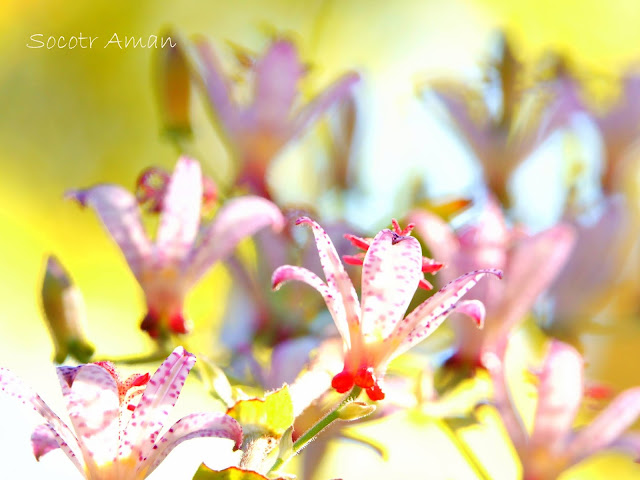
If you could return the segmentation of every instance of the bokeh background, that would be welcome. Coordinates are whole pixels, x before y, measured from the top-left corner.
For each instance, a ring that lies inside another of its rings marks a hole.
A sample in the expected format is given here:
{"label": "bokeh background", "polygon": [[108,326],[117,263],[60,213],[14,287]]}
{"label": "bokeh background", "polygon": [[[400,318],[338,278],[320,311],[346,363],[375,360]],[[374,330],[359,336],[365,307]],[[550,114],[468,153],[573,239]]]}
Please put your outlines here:
{"label": "bokeh background", "polygon": [[[229,41],[259,53],[274,33],[284,33],[296,41],[311,73],[303,88],[314,92],[348,69],[361,71],[365,82],[360,96],[366,112],[358,161],[360,193],[346,214],[363,229],[375,232],[393,216],[402,216],[415,187],[425,196],[463,195],[475,188],[479,173],[468,152],[441,118],[416,95],[416,85],[428,78],[476,76],[495,32],[502,28],[512,37],[521,60],[536,59],[552,49],[565,55],[587,75],[615,78],[640,60],[640,7],[635,0],[596,1],[412,0],[293,1],[289,0],[86,2],[4,1],[0,15],[0,364],[16,372],[54,404],[58,387],[51,361],[53,348],[42,318],[39,299],[44,260],[52,252],[61,259],[84,294],[88,312],[88,331],[102,357],[149,351],[152,343],[138,327],[144,308],[139,290],[123,259],[93,215],[63,200],[64,190],[110,181],[133,187],[139,171],[150,164],[171,168],[176,160],[176,149],[160,135],[160,121],[153,89],[153,50],[102,48],[113,34],[146,37],[173,26],[185,34],[204,34],[223,50]],[[432,420],[408,416],[365,428],[390,443],[390,459],[382,467],[374,453],[352,445],[335,446],[322,471],[326,478],[408,478],[420,472],[423,478],[475,478],[471,471]],[[541,152],[527,161],[515,178],[516,213],[536,229],[553,224],[559,216],[567,167],[554,152],[554,138]],[[6,478],[71,478],[72,466],[58,453],[35,464],[28,441],[32,419],[11,401],[0,397],[0,457]],[[600,364],[588,366],[598,379],[619,388],[640,384],[637,365],[640,336],[632,324],[623,331],[595,342]],[[284,199],[300,200],[319,186],[309,177],[313,167],[313,135],[288,149],[273,170]],[[219,323],[229,285],[228,275],[221,266],[205,278],[188,302],[191,317]],[[204,170],[215,178],[230,178],[235,169],[213,128],[203,120],[198,127]],[[575,474],[575,478],[640,478],[640,471],[626,456],[606,455]],[[91,35],[99,37],[92,49],[27,49],[28,38],[37,32],[47,36]],[[492,475],[496,478],[517,478],[517,467],[507,447],[493,431],[494,442],[477,441],[493,458]],[[211,406],[192,382],[178,404],[182,412]],[[172,467],[179,473],[188,449],[179,447],[171,457],[173,462],[153,478],[165,478]],[[192,349],[214,343],[210,333],[194,339]],[[594,142],[587,127],[580,131],[586,142]],[[531,178],[543,179],[531,190]]]}

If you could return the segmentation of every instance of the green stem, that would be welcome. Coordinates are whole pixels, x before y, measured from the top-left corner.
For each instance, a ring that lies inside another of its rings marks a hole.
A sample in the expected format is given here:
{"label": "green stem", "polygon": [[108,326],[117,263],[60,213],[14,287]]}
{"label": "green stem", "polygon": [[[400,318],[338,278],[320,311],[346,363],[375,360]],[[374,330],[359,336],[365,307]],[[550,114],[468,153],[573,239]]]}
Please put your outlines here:
{"label": "green stem", "polygon": [[298,438],[294,443],[290,454],[285,457],[278,458],[270,470],[270,472],[276,471],[279,469],[298,453],[320,433],[339,418],[339,409],[348,402],[356,399],[360,394],[362,389],[356,385],[343,400],[339,402],[335,409],[334,409]]}
{"label": "green stem", "polygon": [[462,440],[453,427],[451,427],[447,419],[441,419],[442,429],[447,435],[451,441],[458,449],[461,453],[479,479],[486,480],[491,480],[491,476],[477,458],[463,439]]}

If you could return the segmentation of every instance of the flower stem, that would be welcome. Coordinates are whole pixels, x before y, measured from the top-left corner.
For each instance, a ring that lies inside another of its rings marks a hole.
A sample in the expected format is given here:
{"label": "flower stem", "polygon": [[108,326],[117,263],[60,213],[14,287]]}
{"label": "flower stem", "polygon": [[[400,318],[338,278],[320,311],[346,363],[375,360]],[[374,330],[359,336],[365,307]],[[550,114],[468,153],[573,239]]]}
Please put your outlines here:
{"label": "flower stem", "polygon": [[466,443],[457,433],[455,427],[452,427],[447,419],[441,419],[442,429],[444,431],[451,441],[458,449],[467,462],[479,479],[484,480],[490,480],[492,477],[478,460],[474,453],[470,449]]}
{"label": "flower stem", "polygon": [[320,433],[339,418],[339,410],[344,404],[357,398],[360,394],[362,389],[356,385],[334,409],[298,438],[294,443],[290,454],[283,457],[278,458],[270,470],[271,472],[276,471],[289,461],[294,456],[300,452],[305,447]]}

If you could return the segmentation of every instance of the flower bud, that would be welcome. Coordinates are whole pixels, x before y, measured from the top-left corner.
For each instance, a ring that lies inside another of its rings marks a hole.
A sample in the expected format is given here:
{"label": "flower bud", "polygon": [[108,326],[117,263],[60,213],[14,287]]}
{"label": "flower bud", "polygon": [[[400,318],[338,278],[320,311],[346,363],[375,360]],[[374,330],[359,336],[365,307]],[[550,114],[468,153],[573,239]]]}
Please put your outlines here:
{"label": "flower bud", "polygon": [[347,403],[340,408],[337,413],[339,419],[343,420],[348,421],[356,420],[367,416],[375,411],[376,407],[375,405],[371,405],[364,402],[354,401]]}
{"label": "flower bud", "polygon": [[84,303],[80,292],[72,282],[68,274],[54,256],[50,256],[47,261],[42,290],[42,303],[45,316],[55,348],[54,362],[61,363],[70,355],[82,363],[87,363],[95,350],[85,337],[84,326],[86,319]]}
{"label": "flower bud", "polygon": [[158,99],[163,125],[163,129],[168,135],[177,139],[191,136],[190,108],[191,86],[189,66],[186,56],[185,46],[181,43],[187,41],[180,37],[174,32],[170,32],[170,37],[177,40],[173,43],[165,45],[159,52],[156,63]]}

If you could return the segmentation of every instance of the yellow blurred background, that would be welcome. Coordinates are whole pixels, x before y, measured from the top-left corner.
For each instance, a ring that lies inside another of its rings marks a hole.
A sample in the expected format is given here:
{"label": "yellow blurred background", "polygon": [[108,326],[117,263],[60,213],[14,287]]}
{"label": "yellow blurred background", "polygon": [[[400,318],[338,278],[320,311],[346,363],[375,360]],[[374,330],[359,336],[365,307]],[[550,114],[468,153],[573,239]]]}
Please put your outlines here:
{"label": "yellow blurred background", "polygon": [[[57,394],[50,339],[43,323],[38,298],[45,257],[51,252],[58,256],[84,294],[88,312],[88,330],[100,357],[126,355],[150,350],[152,344],[138,327],[144,311],[141,294],[120,253],[103,231],[94,214],[62,199],[65,189],[112,181],[131,187],[141,169],[151,164],[171,168],[177,158],[174,147],[161,138],[158,112],[154,100],[151,50],[102,46],[115,34],[148,37],[172,25],[187,34],[203,33],[224,49],[227,41],[261,52],[274,31],[292,35],[312,69],[308,87],[319,88],[350,68],[363,72],[372,114],[370,135],[365,139],[363,175],[383,197],[419,168],[450,161],[457,147],[440,131],[415,123],[423,107],[415,96],[416,81],[425,76],[462,74],[477,67],[493,31],[502,27],[513,36],[523,58],[536,58],[549,49],[560,50],[588,71],[616,75],[640,60],[640,6],[636,0],[599,1],[503,0],[447,1],[425,0],[332,0],[136,1],[53,2],[5,0],[0,11],[0,310],[0,364],[16,372],[50,399]],[[424,421],[424,431],[408,427],[402,417],[389,425],[369,427],[391,441],[390,463],[380,468],[370,452],[345,446],[326,467],[326,478],[410,478],[418,468],[419,478],[475,478],[429,419]],[[50,458],[37,465],[31,457],[27,431],[16,432],[18,423],[0,433],[0,450],[5,478],[65,478],[64,465],[58,477],[46,474]],[[221,302],[228,287],[223,270],[218,267],[199,287],[187,307],[194,318],[219,319]],[[598,373],[621,386],[640,383],[636,368],[638,333],[633,333],[611,361],[607,349],[601,353],[607,364]],[[99,37],[92,49],[27,49],[31,34],[50,36],[90,35]],[[227,154],[209,126],[202,125],[205,172],[229,174]],[[495,478],[515,479],[518,471],[506,445],[496,448]],[[610,478],[640,478],[640,471],[626,458],[614,456],[606,466]],[[197,384],[180,399],[185,409],[207,406],[207,399],[196,398]],[[458,178],[444,178],[437,168],[427,171],[434,186],[442,179],[445,191],[456,191]],[[13,402],[0,399],[0,419],[4,422],[20,410]],[[201,346],[213,344],[214,338],[207,330],[194,343]],[[305,161],[294,147],[286,158]],[[578,478],[602,478],[603,470]],[[362,463],[349,461],[362,454]],[[469,175],[461,170],[460,182]]]}

